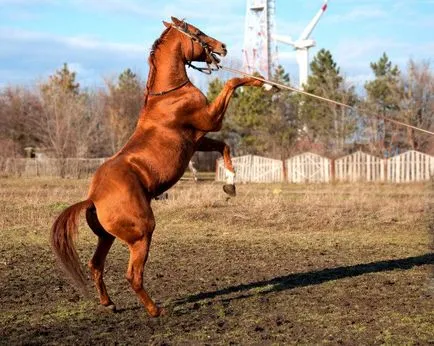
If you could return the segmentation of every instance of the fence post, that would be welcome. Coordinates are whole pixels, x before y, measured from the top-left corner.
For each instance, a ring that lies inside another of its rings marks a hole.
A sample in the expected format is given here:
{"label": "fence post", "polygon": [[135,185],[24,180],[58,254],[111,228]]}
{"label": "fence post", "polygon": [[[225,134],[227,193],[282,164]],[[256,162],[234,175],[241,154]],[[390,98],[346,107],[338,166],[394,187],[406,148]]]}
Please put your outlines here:
{"label": "fence post", "polygon": [[384,182],[388,181],[388,159],[386,158],[387,159],[382,159],[382,169],[380,173],[381,179]]}
{"label": "fence post", "polygon": [[219,179],[218,173],[219,169],[218,164],[218,159],[216,159],[215,162],[215,180],[218,181]]}
{"label": "fence post", "polygon": [[288,183],[287,170],[287,168],[285,160],[282,159],[282,165],[283,171],[282,169],[283,175],[283,182],[284,182]]}
{"label": "fence post", "polygon": [[331,182],[334,183],[335,183],[336,179],[336,171],[335,162],[335,158],[331,158],[330,160],[331,170]]}

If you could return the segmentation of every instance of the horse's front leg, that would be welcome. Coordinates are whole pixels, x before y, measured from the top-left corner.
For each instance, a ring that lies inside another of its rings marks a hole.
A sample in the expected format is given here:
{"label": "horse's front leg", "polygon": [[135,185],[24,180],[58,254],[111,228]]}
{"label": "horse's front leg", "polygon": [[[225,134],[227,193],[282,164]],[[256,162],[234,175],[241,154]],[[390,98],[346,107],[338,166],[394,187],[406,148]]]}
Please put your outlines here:
{"label": "horse's front leg", "polygon": [[221,129],[223,118],[229,104],[229,102],[234,92],[238,87],[245,86],[253,86],[260,87],[264,85],[262,81],[249,77],[245,77],[243,78],[234,78],[227,81],[222,90],[213,102],[207,106],[206,112],[201,112],[200,116],[196,120],[194,125],[198,129],[205,132],[213,132],[218,131]]}
{"label": "horse's front leg", "polygon": [[231,196],[235,196],[236,194],[235,184],[234,180],[235,176],[235,171],[231,159],[230,151],[230,147],[226,143],[222,141],[212,139],[207,137],[203,137],[197,144],[196,151],[205,151],[203,152],[218,151],[223,156],[225,171],[225,176],[226,184],[222,187],[225,193]]}

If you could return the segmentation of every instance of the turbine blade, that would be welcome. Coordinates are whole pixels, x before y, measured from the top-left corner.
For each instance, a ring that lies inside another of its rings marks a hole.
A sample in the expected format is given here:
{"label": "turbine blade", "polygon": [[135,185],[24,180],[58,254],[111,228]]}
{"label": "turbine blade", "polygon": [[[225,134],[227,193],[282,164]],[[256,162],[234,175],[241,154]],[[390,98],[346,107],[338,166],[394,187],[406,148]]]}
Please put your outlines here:
{"label": "turbine blade", "polygon": [[304,30],[299,39],[300,40],[307,40],[310,35],[321,17],[327,8],[327,6],[328,0],[325,0],[324,3],[321,8],[317,13],[312,20]]}
{"label": "turbine blade", "polygon": [[278,35],[273,35],[273,39],[279,42],[290,45],[294,46],[294,42],[290,36]]}

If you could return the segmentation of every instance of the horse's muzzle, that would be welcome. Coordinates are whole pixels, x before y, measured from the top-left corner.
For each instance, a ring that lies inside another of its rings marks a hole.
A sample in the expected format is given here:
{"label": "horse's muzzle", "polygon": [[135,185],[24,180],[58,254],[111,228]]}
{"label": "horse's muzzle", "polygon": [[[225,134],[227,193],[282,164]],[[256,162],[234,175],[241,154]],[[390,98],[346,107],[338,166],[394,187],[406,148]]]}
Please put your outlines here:
{"label": "horse's muzzle", "polygon": [[223,57],[227,55],[227,51],[226,46],[224,43],[221,43],[220,47],[217,47],[217,48],[213,50],[213,53],[217,54]]}

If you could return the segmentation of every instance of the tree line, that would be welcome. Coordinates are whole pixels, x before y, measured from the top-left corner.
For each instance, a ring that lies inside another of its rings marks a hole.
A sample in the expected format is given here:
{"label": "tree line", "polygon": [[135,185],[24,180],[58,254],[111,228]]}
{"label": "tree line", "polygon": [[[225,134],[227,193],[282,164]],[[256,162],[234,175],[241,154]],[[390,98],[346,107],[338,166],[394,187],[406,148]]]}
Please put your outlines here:
{"label": "tree line", "polygon": [[[268,92],[260,88],[241,88],[235,94],[227,111],[222,130],[209,136],[226,141],[231,147],[234,155],[255,154],[282,159],[307,150],[334,157],[360,149],[382,156],[389,156],[405,150],[412,149],[434,154],[434,138],[382,120],[374,115],[380,115],[433,131],[434,127],[434,76],[428,63],[409,60],[404,72],[391,62],[386,53],[370,65],[374,78],[366,82],[361,90],[356,90],[341,72],[330,51],[321,49],[311,63],[311,74],[304,89],[308,92],[356,107],[352,109],[344,108],[292,92]],[[48,156],[59,158],[76,157],[107,157],[119,150],[134,130],[143,101],[145,83],[141,77],[126,68],[115,80],[107,80],[105,88],[94,90],[80,88],[76,74],[65,65],[46,80],[33,88],[9,86],[0,90],[0,157],[17,157],[25,155],[25,147],[42,148]],[[224,81],[217,78],[209,83],[206,95],[211,102],[223,87]],[[273,81],[289,85],[292,80],[280,65],[272,77]]]}

